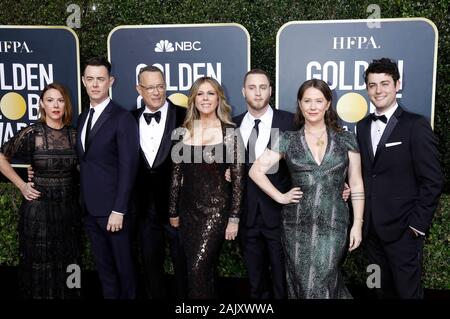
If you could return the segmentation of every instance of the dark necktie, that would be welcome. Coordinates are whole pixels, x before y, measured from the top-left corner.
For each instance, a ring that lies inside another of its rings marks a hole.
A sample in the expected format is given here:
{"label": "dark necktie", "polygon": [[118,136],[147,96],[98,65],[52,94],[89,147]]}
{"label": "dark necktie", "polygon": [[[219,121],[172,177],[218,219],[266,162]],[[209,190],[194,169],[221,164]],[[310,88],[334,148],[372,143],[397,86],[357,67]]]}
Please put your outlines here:
{"label": "dark necktie", "polygon": [[154,113],[144,113],[144,118],[147,124],[149,125],[151,122],[152,118],[154,118],[155,119],[157,123],[159,123],[161,118],[161,111],[158,111]]}
{"label": "dark necktie", "polygon": [[89,113],[88,118],[86,129],[85,138],[85,142],[84,147],[85,145],[85,150],[87,149],[88,145],[88,141],[89,135],[91,130],[92,122],[93,115],[95,111],[94,108],[91,108]]}
{"label": "dark necktie", "polygon": [[386,124],[387,122],[387,117],[384,115],[379,115],[379,116],[374,113],[371,113],[370,116],[372,120],[372,121],[376,121],[379,120]]}
{"label": "dark necktie", "polygon": [[257,140],[259,133],[259,123],[262,121],[259,119],[255,119],[254,122],[254,126],[248,140],[247,149],[249,156],[249,163],[253,163],[256,159],[256,155],[255,150]]}

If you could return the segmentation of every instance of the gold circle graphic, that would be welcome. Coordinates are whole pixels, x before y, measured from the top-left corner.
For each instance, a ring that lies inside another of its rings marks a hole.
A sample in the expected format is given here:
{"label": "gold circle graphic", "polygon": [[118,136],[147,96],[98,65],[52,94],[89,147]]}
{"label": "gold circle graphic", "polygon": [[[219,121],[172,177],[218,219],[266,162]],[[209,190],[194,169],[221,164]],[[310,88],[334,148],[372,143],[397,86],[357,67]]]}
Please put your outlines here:
{"label": "gold circle graphic", "polygon": [[11,92],[4,95],[0,101],[0,111],[7,119],[12,120],[17,120],[24,116],[26,111],[26,103],[24,98],[20,94],[13,92]]}
{"label": "gold circle graphic", "polygon": [[171,94],[168,98],[173,103],[179,106],[181,106],[187,108],[188,104],[188,97],[185,95],[181,93],[173,93],[175,94]]}
{"label": "gold circle graphic", "polygon": [[347,122],[351,123],[355,123],[362,119],[366,114],[368,109],[368,105],[366,99],[361,95],[357,93],[351,92],[352,93],[347,93],[342,96],[338,101],[336,109],[338,114],[341,119]]}

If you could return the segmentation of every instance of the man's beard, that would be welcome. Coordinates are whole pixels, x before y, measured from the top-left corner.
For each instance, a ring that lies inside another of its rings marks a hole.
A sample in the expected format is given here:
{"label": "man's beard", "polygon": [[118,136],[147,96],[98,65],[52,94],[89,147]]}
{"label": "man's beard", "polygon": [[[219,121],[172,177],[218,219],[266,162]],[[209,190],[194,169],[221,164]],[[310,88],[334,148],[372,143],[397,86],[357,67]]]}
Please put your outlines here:
{"label": "man's beard", "polygon": [[256,103],[255,103],[252,101],[247,101],[247,103],[249,106],[251,108],[258,111],[263,109],[269,104],[270,98],[271,97],[269,97],[264,100]]}

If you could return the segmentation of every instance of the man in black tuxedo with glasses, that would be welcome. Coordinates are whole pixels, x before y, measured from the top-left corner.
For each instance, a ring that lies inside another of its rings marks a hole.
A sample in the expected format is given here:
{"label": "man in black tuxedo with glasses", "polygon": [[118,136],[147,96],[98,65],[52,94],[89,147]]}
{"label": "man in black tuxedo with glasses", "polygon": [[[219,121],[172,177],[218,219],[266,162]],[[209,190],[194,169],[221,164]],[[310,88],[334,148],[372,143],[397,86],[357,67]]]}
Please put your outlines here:
{"label": "man in black tuxedo with glasses", "polygon": [[145,105],[133,111],[134,115],[139,127],[140,157],[138,176],[135,187],[135,201],[137,213],[137,231],[145,282],[145,289],[148,297],[154,299],[167,298],[167,285],[164,279],[164,267],[166,240],[168,241],[170,253],[174,268],[175,278],[175,297],[183,299],[186,295],[186,273],[183,254],[180,247],[177,229],[170,226],[168,216],[168,200],[172,167],[171,152],[172,144],[171,135],[173,130],[183,124],[187,109],[176,105],[166,98],[166,83],[162,71],[154,66],[147,66],[140,69],[136,89],[141,96]]}

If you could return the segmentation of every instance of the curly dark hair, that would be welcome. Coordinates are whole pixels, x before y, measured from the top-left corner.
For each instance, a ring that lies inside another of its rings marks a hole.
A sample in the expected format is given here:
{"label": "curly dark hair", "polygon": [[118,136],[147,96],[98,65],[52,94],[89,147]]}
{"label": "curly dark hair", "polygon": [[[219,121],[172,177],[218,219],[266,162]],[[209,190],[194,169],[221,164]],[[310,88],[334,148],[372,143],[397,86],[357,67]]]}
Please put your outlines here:
{"label": "curly dark hair", "polygon": [[396,62],[388,58],[382,58],[378,60],[374,59],[370,64],[366,70],[364,74],[364,79],[367,86],[368,80],[368,75],[371,73],[384,73],[390,75],[393,79],[395,84],[400,78],[400,76],[397,64]]}

